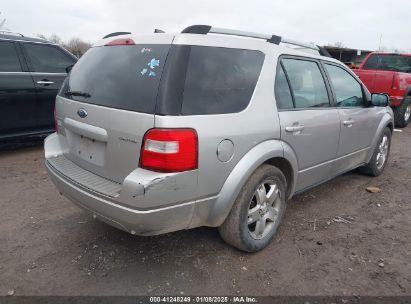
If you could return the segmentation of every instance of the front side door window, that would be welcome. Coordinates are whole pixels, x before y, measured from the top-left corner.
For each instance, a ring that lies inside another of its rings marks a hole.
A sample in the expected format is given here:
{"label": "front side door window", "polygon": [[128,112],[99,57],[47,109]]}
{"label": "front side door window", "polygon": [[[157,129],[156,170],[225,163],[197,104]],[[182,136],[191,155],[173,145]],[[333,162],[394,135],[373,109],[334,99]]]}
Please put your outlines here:
{"label": "front side door window", "polygon": [[362,89],[360,83],[351,75],[343,69],[334,65],[326,64],[325,63],[325,67],[328,73],[332,85],[334,90],[336,101],[336,107],[363,107],[367,105],[364,98]]}
{"label": "front side door window", "polygon": [[343,171],[354,165],[358,165],[365,162],[370,147],[382,115],[376,108],[367,106],[367,100],[364,96],[363,90],[359,81],[344,68],[333,64],[325,63],[324,66],[327,72],[329,80],[335,96],[335,103],[338,108],[341,121],[341,127],[340,142],[338,150],[338,156],[340,160],[339,171]]}

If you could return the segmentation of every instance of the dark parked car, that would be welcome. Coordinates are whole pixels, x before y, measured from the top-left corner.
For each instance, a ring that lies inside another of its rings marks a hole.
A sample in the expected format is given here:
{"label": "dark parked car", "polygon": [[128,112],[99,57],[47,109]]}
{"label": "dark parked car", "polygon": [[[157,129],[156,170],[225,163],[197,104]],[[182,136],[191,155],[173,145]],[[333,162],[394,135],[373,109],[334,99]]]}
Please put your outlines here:
{"label": "dark parked car", "polygon": [[25,37],[20,34],[5,34],[0,32],[0,143],[10,139],[47,135],[54,130],[54,108],[55,98],[66,76],[66,69],[71,66],[77,61],[76,57],[61,47],[42,39]]}

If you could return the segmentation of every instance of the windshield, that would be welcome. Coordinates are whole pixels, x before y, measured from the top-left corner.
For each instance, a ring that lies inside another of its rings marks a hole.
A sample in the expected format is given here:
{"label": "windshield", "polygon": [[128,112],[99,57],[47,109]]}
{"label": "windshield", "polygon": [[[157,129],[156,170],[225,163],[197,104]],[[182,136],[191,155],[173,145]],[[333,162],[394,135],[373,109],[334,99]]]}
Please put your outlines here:
{"label": "windshield", "polygon": [[367,61],[364,65],[363,69],[376,70],[382,70],[400,72],[411,73],[411,56],[405,56],[393,54],[374,54],[376,55],[371,55]]}
{"label": "windshield", "polygon": [[147,113],[154,113],[156,104],[156,100],[161,74],[170,45],[126,45],[124,46],[109,46],[95,47],[86,52],[75,65],[72,70],[68,81],[60,94],[67,98],[83,102],[115,108]]}

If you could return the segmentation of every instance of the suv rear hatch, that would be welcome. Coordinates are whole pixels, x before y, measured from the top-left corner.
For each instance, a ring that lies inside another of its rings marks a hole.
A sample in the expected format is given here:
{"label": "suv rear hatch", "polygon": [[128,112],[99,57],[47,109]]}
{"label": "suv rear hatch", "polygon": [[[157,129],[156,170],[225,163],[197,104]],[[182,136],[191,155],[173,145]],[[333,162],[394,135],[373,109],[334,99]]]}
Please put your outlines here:
{"label": "suv rear hatch", "polygon": [[160,44],[154,44],[152,38],[145,39],[143,35],[139,44],[130,38],[112,38],[107,44],[91,48],[76,64],[63,85],[56,102],[56,117],[59,133],[65,136],[67,148],[64,156],[80,167],[110,180],[121,183],[125,177],[138,167],[141,147],[144,134],[150,129],[154,127],[154,116],[156,105],[156,101],[160,79],[173,36],[163,36]]}

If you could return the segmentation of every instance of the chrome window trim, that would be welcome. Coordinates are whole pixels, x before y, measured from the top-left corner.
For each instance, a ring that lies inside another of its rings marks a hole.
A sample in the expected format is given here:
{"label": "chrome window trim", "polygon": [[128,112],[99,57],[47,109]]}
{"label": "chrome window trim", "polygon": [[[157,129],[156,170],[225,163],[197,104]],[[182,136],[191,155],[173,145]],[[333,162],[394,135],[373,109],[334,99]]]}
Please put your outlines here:
{"label": "chrome window trim", "polygon": [[68,74],[66,73],[60,73],[44,72],[29,72],[33,75],[43,75],[48,76],[46,75],[55,76],[65,76]]}
{"label": "chrome window trim", "polygon": [[40,41],[34,41],[18,39],[2,38],[0,36],[0,41],[5,40],[9,41],[13,41],[26,43],[32,43],[41,44],[50,45],[59,46],[56,44],[51,42],[45,41],[44,42]]}
{"label": "chrome window trim", "polygon": [[55,76],[65,76],[68,74],[64,73],[59,73],[41,72],[10,72],[0,71],[0,75],[32,75]]}

